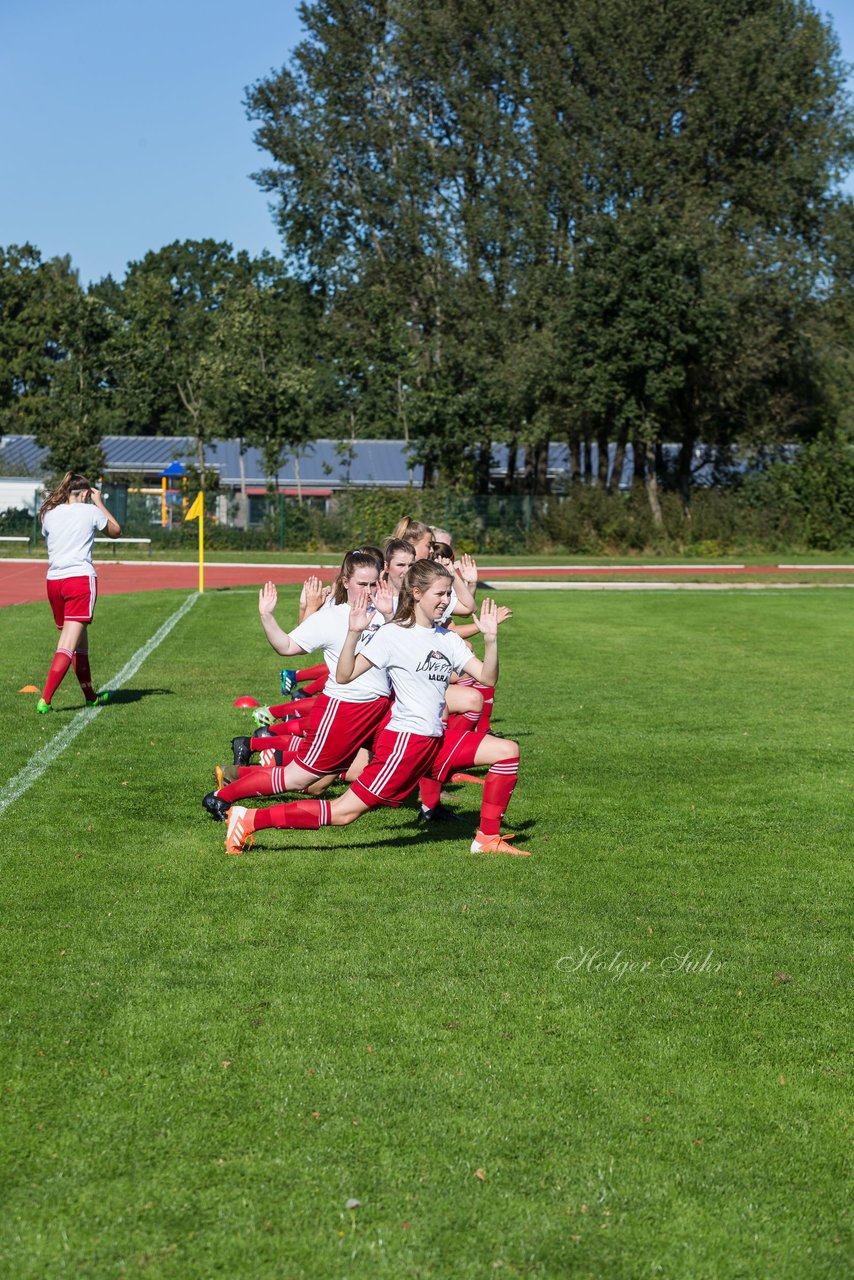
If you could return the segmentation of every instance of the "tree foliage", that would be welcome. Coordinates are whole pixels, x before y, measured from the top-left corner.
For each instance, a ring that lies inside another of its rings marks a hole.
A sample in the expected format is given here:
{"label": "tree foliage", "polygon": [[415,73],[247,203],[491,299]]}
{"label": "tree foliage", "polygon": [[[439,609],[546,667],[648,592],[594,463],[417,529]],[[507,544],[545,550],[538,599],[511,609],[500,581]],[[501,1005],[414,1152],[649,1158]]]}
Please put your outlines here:
{"label": "tree foliage", "polygon": [[271,474],[316,434],[338,436],[345,459],[361,437],[403,437],[430,481],[485,493],[489,488],[492,444],[507,445],[507,489],[532,495],[547,490],[549,443],[568,444],[576,482],[597,445],[596,488],[614,488],[629,444],[654,517],[661,521],[661,486],[675,488],[688,514],[698,447],[717,458],[854,430],[854,205],[837,186],[851,165],[854,133],[837,39],[808,0],[487,0],[437,0],[428,13],[415,0],[306,0],[301,9],[306,34],[287,65],[248,90],[247,107],[269,161],[256,180],[272,196],[286,259],[255,258],[215,240],[174,242],[130,264],[125,278],[82,289],[68,259],[44,260],[30,244],[0,250],[0,425],[4,431],[35,431],[58,465],[94,469],[105,432],[191,434],[202,476],[204,442],[227,435],[263,447]]}
{"label": "tree foliage", "polygon": [[[829,241],[840,202],[832,184],[851,162],[852,133],[838,46],[824,19],[804,0],[675,0],[557,0],[459,1],[432,6],[429,23],[414,0],[315,0],[302,6],[306,35],[287,67],[252,87],[246,103],[271,162],[256,178],[276,199],[278,225],[298,270],[326,293],[330,316],[345,315],[370,368],[361,375],[376,402],[397,407],[421,461],[457,476],[466,449],[482,477],[493,439],[527,447],[525,482],[535,488],[549,440],[633,442],[655,507],[656,453],[665,439],[683,445],[679,484],[687,500],[694,443],[722,446],[804,435],[831,424],[811,322],[837,266]],[[387,360],[369,356],[383,329],[401,335]]]}
{"label": "tree foliage", "polygon": [[44,261],[36,248],[26,244],[0,251],[0,417],[3,432],[33,433],[41,444],[48,446],[48,465],[55,473],[70,469],[97,474],[104,464],[99,441],[111,425],[113,378],[108,362],[107,345],[112,326],[108,308],[95,293],[84,294],[67,257]]}

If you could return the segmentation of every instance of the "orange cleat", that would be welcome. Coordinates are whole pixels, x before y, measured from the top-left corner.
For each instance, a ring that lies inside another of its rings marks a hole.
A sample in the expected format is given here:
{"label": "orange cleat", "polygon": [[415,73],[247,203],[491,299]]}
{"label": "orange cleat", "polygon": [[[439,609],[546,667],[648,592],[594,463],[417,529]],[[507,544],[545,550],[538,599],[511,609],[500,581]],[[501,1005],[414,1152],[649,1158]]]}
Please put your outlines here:
{"label": "orange cleat", "polygon": [[239,767],[231,765],[222,766],[218,764],[213,768],[213,775],[217,785],[217,789],[221,788],[225,785],[236,781],[240,778]]}
{"label": "orange cleat", "polygon": [[225,843],[226,852],[231,855],[241,855],[247,846],[254,845],[254,815],[255,811],[238,805],[232,805],[228,811],[227,820],[227,831]]}
{"label": "orange cleat", "polygon": [[506,839],[499,834],[486,835],[478,829],[471,845],[471,852],[506,854],[525,857],[530,856],[530,852],[520,849],[509,844],[508,840],[513,838],[513,833],[509,833]]}
{"label": "orange cleat", "polygon": [[450,780],[451,783],[471,783],[480,785],[484,785],[484,778],[464,772],[458,772],[451,775]]}

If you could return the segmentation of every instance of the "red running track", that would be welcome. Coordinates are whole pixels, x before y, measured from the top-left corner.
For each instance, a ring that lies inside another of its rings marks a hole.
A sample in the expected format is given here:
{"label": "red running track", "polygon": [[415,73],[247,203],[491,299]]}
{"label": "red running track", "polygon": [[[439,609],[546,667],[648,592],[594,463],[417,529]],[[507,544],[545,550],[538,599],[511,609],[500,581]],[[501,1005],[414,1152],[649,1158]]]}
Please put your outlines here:
{"label": "red running track", "polygon": [[[559,581],[619,577],[667,578],[739,576],[824,572],[854,573],[854,565],[672,565],[656,566],[638,565],[483,567],[480,571],[483,580],[491,582],[549,577]],[[96,565],[100,595],[168,589],[191,591],[198,587],[198,566],[191,563],[98,561]],[[335,566],[232,564],[207,564],[205,568],[205,589],[210,590],[232,587],[258,587],[267,579],[279,585],[293,585],[312,573],[331,583],[336,573]],[[46,600],[45,583],[46,560],[0,559],[0,607]]]}
{"label": "red running track", "polygon": [[[198,588],[198,565],[191,564],[144,562],[96,562],[99,595],[170,589],[192,591]],[[335,570],[312,567],[241,566],[242,565],[205,565],[205,590],[239,586],[260,586],[265,580],[272,580],[278,585],[301,583],[311,572],[330,582],[335,577]],[[0,606],[46,601],[45,579],[46,561],[0,560]]]}

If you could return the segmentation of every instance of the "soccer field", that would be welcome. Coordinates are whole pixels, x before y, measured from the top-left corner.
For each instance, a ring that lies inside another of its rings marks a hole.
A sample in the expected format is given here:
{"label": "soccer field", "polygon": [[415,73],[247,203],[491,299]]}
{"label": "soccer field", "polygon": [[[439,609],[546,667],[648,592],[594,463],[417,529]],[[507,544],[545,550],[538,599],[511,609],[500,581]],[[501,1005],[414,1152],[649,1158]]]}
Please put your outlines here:
{"label": "soccer field", "polygon": [[[492,727],[521,743],[521,775],[506,821],[531,859],[471,855],[481,788],[449,788],[460,827],[415,828],[415,806],[373,812],[351,828],[259,833],[257,848],[232,859],[199,802],[248,716],[231,705],[241,693],[275,701],[280,663],[261,635],[254,591],[209,591],[176,617],[187,596],[173,592],[103,598],[90,637],[96,686],[137,664],[110,706],[75,720],[82,698],[69,674],[48,718],[19,687],[43,682],[56,636],[46,604],[0,609],[2,652],[0,804],[2,1010],[0,1275],[14,1277],[326,1278],[544,1277],[809,1280],[851,1274],[850,1197],[844,1130],[850,1102],[852,707],[853,592],[843,589],[525,593],[502,588],[496,597],[516,610],[501,632],[501,675]],[[297,588],[279,593],[282,623],[295,616]]]}

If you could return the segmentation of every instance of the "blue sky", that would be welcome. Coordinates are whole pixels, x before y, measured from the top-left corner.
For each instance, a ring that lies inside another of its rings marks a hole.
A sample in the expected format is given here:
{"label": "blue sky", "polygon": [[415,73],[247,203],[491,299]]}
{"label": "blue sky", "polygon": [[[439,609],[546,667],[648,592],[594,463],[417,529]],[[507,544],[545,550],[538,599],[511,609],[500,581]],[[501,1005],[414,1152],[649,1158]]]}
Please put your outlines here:
{"label": "blue sky", "polygon": [[[122,279],[128,262],[177,239],[212,237],[257,254],[266,248],[278,254],[280,246],[265,197],[248,175],[266,162],[255,146],[242,103],[245,87],[285,63],[301,32],[295,0],[206,0],[146,0],[0,0],[0,245],[30,241],[47,257],[68,252],[84,283],[110,273]],[[836,0],[820,8],[833,19],[846,60],[854,63],[854,5]]]}

